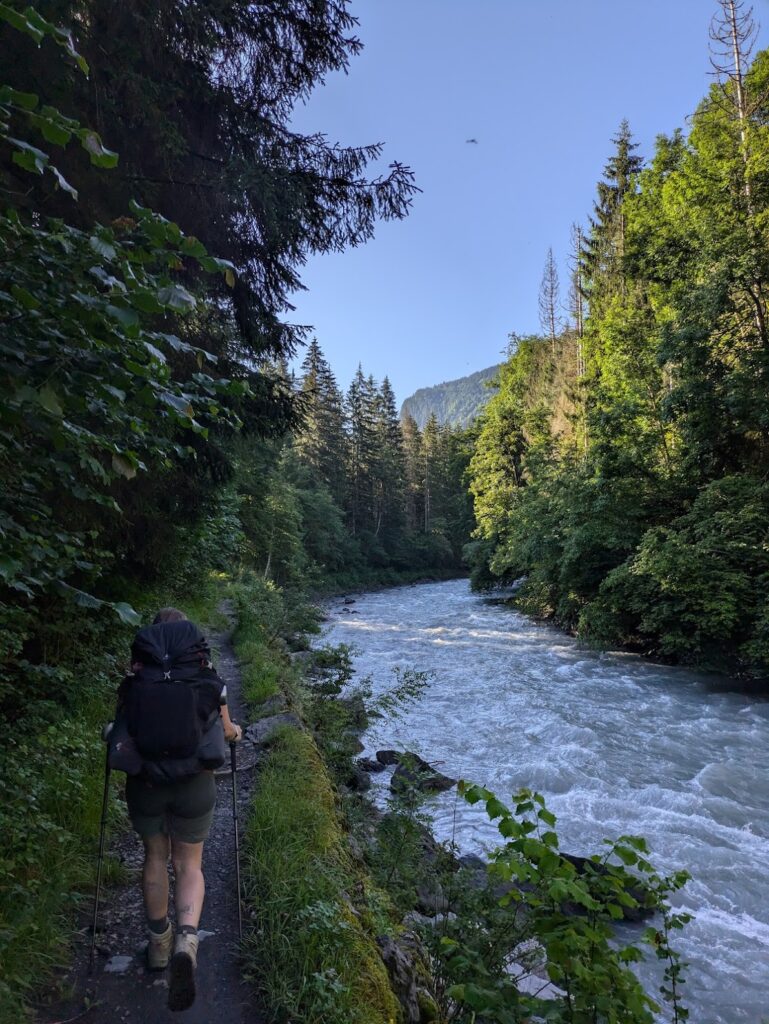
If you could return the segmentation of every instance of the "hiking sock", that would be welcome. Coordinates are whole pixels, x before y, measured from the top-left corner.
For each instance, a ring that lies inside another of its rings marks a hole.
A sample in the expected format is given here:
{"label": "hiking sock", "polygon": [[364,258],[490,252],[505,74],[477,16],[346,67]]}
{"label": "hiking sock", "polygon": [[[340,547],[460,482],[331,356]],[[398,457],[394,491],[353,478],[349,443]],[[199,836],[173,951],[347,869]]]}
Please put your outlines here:
{"label": "hiking sock", "polygon": [[161,918],[155,919],[148,919],[148,925],[149,931],[155,934],[163,934],[167,929],[169,922],[168,916],[166,915]]}

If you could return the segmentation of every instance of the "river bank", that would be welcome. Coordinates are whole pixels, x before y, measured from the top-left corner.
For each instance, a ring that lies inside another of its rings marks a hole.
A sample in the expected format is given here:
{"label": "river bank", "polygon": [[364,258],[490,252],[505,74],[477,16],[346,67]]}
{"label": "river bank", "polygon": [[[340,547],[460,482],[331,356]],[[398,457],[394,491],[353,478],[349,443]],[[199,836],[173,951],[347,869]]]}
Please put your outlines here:
{"label": "river bank", "polygon": [[[769,853],[769,793],[766,786],[769,709],[766,702],[742,693],[729,692],[713,677],[647,663],[639,657],[586,651],[554,629],[470,594],[465,583],[455,582],[360,596],[352,608],[334,610],[324,639],[357,647],[353,663],[358,678],[367,678],[375,695],[392,684],[393,669],[411,666],[434,673],[423,702],[398,721],[375,721],[364,738],[366,757],[385,747],[415,750],[445,773],[479,781],[503,797],[523,785],[544,793],[558,818],[565,849],[588,854],[607,834],[638,833],[648,836],[655,858],[665,871],[687,867],[695,877],[678,900],[680,908],[697,915],[684,934],[683,951],[692,964],[688,989],[694,1020],[727,1024],[760,1019],[769,980],[756,951],[769,950],[769,922],[763,909],[764,864]],[[463,848],[482,853],[496,841],[494,828],[449,794],[434,798],[431,815],[438,838],[456,839]]]}

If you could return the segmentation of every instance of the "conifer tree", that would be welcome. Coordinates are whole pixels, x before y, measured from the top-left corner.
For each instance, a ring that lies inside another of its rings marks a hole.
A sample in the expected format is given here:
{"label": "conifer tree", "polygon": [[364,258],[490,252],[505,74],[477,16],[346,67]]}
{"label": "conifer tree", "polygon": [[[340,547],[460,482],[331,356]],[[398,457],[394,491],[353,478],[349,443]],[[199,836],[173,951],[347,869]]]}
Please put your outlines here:
{"label": "conifer tree", "polygon": [[347,504],[348,517],[351,531],[354,536],[367,529],[372,523],[372,504],[371,473],[375,440],[373,424],[374,392],[372,377],[365,378],[360,363],[346,395],[346,410],[348,437],[347,462],[348,497]]}
{"label": "conifer tree", "polygon": [[406,490],[406,514],[408,527],[413,532],[417,532],[423,528],[424,522],[424,462],[422,434],[414,417],[406,413],[401,422],[401,429],[405,462]]}
{"label": "conifer tree", "polygon": [[585,245],[584,262],[587,275],[586,283],[592,310],[596,303],[624,286],[624,274],[623,263],[625,251],[626,222],[623,207],[624,199],[632,189],[635,177],[643,166],[643,159],[636,154],[637,144],[633,142],[628,120],[622,120],[618,133],[612,140],[616,148],[604,168],[604,179],[597,183],[597,199],[594,205],[594,212],[590,220],[591,229]]}
{"label": "conifer tree", "polygon": [[309,467],[317,480],[325,484],[337,504],[342,505],[345,494],[344,468],[347,455],[342,396],[333,373],[315,337],[308,347],[302,366],[299,395],[302,409],[303,425],[296,435],[296,448],[301,462]]}
{"label": "conifer tree", "polygon": [[376,536],[382,535],[392,543],[403,526],[406,480],[404,451],[395,398],[389,379],[385,377],[380,389],[375,392],[374,411],[374,463],[373,467],[374,489],[373,497],[374,531]]}
{"label": "conifer tree", "polygon": [[441,432],[435,412],[432,412],[425,426],[422,439],[423,481],[423,529],[425,533],[430,532],[434,516],[439,508]]}

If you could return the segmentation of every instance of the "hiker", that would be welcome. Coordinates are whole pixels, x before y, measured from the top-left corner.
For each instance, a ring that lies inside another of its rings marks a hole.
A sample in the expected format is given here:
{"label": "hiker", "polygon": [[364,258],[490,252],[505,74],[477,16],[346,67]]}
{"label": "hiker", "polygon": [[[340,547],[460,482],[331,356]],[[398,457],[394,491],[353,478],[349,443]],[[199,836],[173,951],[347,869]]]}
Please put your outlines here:
{"label": "hiker", "polygon": [[[225,762],[226,744],[241,740],[242,728],[231,720],[224,697],[225,689],[210,660],[210,650],[199,629],[177,608],[165,608],[157,613],[152,626],[140,630],[133,643],[131,670],[119,690],[118,717],[125,721],[123,745],[136,760],[133,772],[125,760],[113,766],[127,771],[126,798],[131,824],[143,841],[145,852],[142,881],[149,936],[146,961],[150,970],[170,969],[168,1004],[170,1010],[184,1010],[194,1003],[199,923],[206,889],[201,868],[203,845],[210,828],[217,796],[213,770]],[[170,857],[174,869],[176,936],[168,915],[169,882],[167,865]],[[118,762],[123,751],[117,742]]]}

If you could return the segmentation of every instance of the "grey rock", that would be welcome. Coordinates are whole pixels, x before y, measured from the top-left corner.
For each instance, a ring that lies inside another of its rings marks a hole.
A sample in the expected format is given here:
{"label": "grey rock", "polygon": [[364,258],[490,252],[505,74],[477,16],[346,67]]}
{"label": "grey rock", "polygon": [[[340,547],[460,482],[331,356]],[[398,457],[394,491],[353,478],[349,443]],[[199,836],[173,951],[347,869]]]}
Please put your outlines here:
{"label": "grey rock", "polygon": [[378,761],[368,758],[361,758],[356,761],[356,765],[363,771],[371,773],[378,773],[385,770],[386,766]]}
{"label": "grey rock", "polygon": [[300,650],[298,651],[294,651],[289,654],[289,658],[292,664],[295,665],[305,666],[310,664],[314,658],[314,652],[307,650]]}
{"label": "grey rock", "polygon": [[404,1024],[420,1024],[421,1018],[416,973],[413,952],[388,936],[378,936],[376,940],[384,963],[387,969],[393,991],[403,1010]]}
{"label": "grey rock", "polygon": [[442,886],[437,879],[428,879],[417,885],[417,909],[428,916],[433,917],[440,914],[445,914],[450,907]]}
{"label": "grey rock", "polygon": [[367,792],[371,787],[372,783],[369,775],[363,769],[355,768],[348,779],[348,784],[351,789],[357,792]]}
{"label": "grey rock", "polygon": [[261,703],[258,710],[266,717],[271,716],[285,712],[288,706],[287,700],[283,694],[275,694]]}
{"label": "grey rock", "polygon": [[399,765],[401,756],[399,752],[392,750],[380,750],[376,752],[376,760],[383,766]]}
{"label": "grey rock", "polygon": [[456,780],[442,774],[417,755],[410,751],[400,756],[399,762],[392,777],[390,785],[393,791],[401,791],[412,789],[422,792],[441,792],[449,789],[456,784]]}
{"label": "grey rock", "polygon": [[346,606],[348,606],[356,603],[355,599],[348,597],[344,599],[343,604]]}
{"label": "grey rock", "polygon": [[467,854],[459,857],[457,860],[459,867],[469,869],[486,871],[487,863],[482,857],[474,854]]}
{"label": "grey rock", "polygon": [[244,736],[257,746],[268,744],[273,738],[278,729],[288,726],[292,728],[303,729],[303,724],[296,714],[289,712],[270,716],[259,720],[248,726]]}
{"label": "grey rock", "polygon": [[407,927],[428,927],[433,928],[446,921],[450,922],[456,920],[457,915],[451,911],[433,916],[429,916],[418,911],[409,911],[403,918],[403,924]]}

